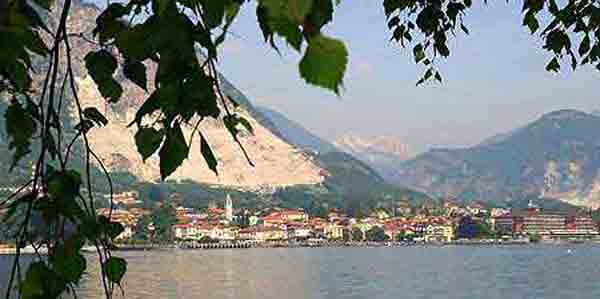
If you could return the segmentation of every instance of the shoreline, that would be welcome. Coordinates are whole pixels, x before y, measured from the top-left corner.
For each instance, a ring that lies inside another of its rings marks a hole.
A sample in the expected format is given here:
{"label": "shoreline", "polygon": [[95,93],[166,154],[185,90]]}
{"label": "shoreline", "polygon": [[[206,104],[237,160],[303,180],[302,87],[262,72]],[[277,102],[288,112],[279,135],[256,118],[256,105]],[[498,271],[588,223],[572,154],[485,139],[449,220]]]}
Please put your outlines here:
{"label": "shoreline", "polygon": [[546,245],[554,246],[569,245],[596,245],[600,244],[600,240],[570,241],[552,241],[530,242],[527,240],[460,240],[462,241],[442,242],[414,242],[410,243],[404,242],[292,242],[283,241],[279,242],[265,242],[261,243],[249,242],[227,242],[205,243],[186,242],[170,244],[143,244],[129,245],[121,244],[113,251],[136,251],[159,250],[171,249],[184,250],[203,250],[226,249],[272,248],[373,248],[396,247],[421,247],[476,246],[484,247],[509,246]]}
{"label": "shoreline", "polygon": [[[553,246],[576,245],[600,245],[600,240],[554,241],[529,242],[528,240],[511,240],[507,241],[499,240],[459,240],[461,241],[443,242],[374,242],[297,242],[277,241],[257,243],[258,242],[229,242],[201,243],[187,242],[163,244],[116,244],[112,251],[116,252],[133,251],[178,250],[201,250],[234,249],[269,248],[386,248],[409,247],[460,247],[464,246],[495,247],[501,246],[503,247],[545,245]],[[16,247],[4,246],[0,245],[0,255],[16,255]],[[36,254],[35,250],[31,248],[26,247],[21,249],[21,254]],[[81,249],[83,253],[94,253],[96,249],[88,246]],[[45,254],[45,252],[40,252],[40,254]]]}

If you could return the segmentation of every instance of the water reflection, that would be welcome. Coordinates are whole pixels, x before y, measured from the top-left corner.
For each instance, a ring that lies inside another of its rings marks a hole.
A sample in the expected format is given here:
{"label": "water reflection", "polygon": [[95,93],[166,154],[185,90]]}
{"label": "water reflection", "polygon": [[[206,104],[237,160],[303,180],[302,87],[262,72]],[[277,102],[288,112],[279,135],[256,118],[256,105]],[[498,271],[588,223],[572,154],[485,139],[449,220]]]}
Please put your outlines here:
{"label": "water reflection", "polygon": [[[497,248],[488,247],[372,248],[269,249],[194,251],[173,250],[138,252],[118,252],[129,261],[129,269],[124,282],[125,298],[199,298],[218,299],[233,298],[264,299],[287,298],[292,299],[315,298],[333,299],[344,298],[503,298],[600,298],[600,246],[578,246],[572,254],[565,254],[568,248],[559,246]],[[96,260],[90,255],[89,260],[90,269],[80,287],[79,298],[103,298]],[[0,257],[0,270],[8,268],[7,257]],[[124,298],[120,294],[115,298]]]}

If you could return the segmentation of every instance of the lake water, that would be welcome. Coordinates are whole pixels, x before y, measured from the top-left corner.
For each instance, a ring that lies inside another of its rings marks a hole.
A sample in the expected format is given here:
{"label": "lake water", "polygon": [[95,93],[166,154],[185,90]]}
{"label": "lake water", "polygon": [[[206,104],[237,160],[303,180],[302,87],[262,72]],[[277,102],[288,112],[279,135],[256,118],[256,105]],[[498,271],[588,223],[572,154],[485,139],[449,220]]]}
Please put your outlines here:
{"label": "lake water", "polygon": [[[351,248],[324,248],[203,250],[191,251],[177,250],[115,253],[127,259],[129,266],[124,285],[126,298],[196,298],[221,299],[225,298],[278,299],[322,298],[326,299],[349,298],[387,299],[410,298],[591,298],[600,298],[600,246],[584,245],[560,246],[537,245],[533,246],[492,247],[449,246],[445,247]],[[98,268],[94,266],[82,284],[78,298],[103,298],[96,272]],[[0,285],[5,285],[10,257],[0,255]],[[90,255],[90,267],[94,264]]]}

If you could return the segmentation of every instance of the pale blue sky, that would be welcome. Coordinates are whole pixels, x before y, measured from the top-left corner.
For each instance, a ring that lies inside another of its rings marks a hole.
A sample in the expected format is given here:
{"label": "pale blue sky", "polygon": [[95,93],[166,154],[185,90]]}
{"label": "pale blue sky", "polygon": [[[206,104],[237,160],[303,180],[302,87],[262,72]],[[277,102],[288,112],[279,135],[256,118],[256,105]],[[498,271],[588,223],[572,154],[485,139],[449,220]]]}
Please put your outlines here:
{"label": "pale blue sky", "polygon": [[470,36],[461,35],[452,43],[450,60],[443,64],[444,84],[415,87],[415,83],[421,71],[412,61],[407,50],[400,51],[397,46],[389,43],[381,1],[345,0],[336,11],[334,21],[328,28],[329,33],[344,40],[350,51],[350,63],[341,99],[323,89],[305,85],[297,73],[297,63],[300,57],[281,43],[284,55],[280,56],[263,43],[256,21],[252,5],[247,5],[231,30],[237,35],[230,36],[224,50],[221,65],[223,73],[256,104],[270,107],[283,113],[318,135],[331,140],[341,134],[350,132],[365,135],[390,135],[399,137],[418,151],[441,146],[462,146],[474,144],[492,135],[512,129],[535,119],[542,114],[556,109],[573,108],[589,111],[599,108],[600,74],[592,68],[580,69],[574,73],[567,71],[557,75],[548,73],[543,69],[550,56],[540,48],[540,42],[521,26],[520,4],[496,1],[488,6],[475,8],[466,19],[471,32]]}
{"label": "pale blue sky", "polygon": [[449,147],[473,145],[490,136],[510,130],[534,120],[543,114],[557,109],[572,108],[588,111],[600,109],[600,73],[591,67],[582,68],[573,73],[566,69],[560,74],[550,74],[543,69],[551,56],[541,48],[539,39],[530,35],[527,29],[521,25],[521,2],[492,1],[486,6],[475,4],[466,20],[471,32],[468,37],[461,33],[451,44],[452,55],[441,66],[445,80],[443,85],[432,84],[416,88],[415,83],[422,71],[413,63],[410,49],[402,49],[390,43],[381,1],[344,0],[336,10],[333,23],[327,26],[328,33],[345,41],[350,53],[350,62],[345,80],[345,88],[340,98],[328,91],[305,84],[298,74],[297,66],[300,56],[288,48],[280,40],[281,57],[264,43],[256,21],[254,3],[247,3],[231,29],[235,34],[229,36],[221,55],[220,66],[222,72],[255,104],[269,107],[283,113],[316,134],[329,140],[346,133],[352,133],[369,136],[388,135],[399,137],[417,152],[434,147]]}

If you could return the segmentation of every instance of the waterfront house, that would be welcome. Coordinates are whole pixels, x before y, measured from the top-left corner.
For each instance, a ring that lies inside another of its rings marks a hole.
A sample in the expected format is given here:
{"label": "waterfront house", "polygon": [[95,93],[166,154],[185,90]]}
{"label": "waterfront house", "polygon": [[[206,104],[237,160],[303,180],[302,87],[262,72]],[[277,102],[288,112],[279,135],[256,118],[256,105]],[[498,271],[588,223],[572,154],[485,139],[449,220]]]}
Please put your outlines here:
{"label": "waterfront house", "polygon": [[286,222],[304,222],[308,220],[309,218],[307,213],[306,213],[302,210],[283,210],[279,212],[281,218]]}
{"label": "waterfront house", "polygon": [[402,231],[402,229],[400,225],[396,222],[387,222],[389,223],[385,223],[383,227],[385,233],[391,241],[392,240],[396,240],[397,235],[401,233]]}
{"label": "waterfront house", "polygon": [[174,235],[177,239],[184,240],[199,240],[205,237],[212,237],[219,234],[217,233],[213,233],[213,226],[206,223],[187,223],[183,224],[177,224],[173,226]]}
{"label": "waterfront house", "polygon": [[488,214],[488,210],[481,204],[479,203],[475,203],[467,206],[466,209],[469,213],[472,216],[476,216],[484,214]]}
{"label": "waterfront house", "polygon": [[[134,191],[129,191],[131,192],[126,192],[116,193],[112,195],[112,202],[114,205],[129,206],[137,205],[142,203],[142,201],[138,199],[138,192]],[[110,203],[110,194],[104,196]]]}
{"label": "waterfront house", "polygon": [[308,225],[301,223],[294,222],[289,224],[285,225],[285,229],[287,233],[287,237],[290,239],[303,240],[307,239],[312,236],[313,232],[312,228]]}
{"label": "waterfront house", "polygon": [[239,230],[237,227],[228,226],[216,225],[218,226],[213,226],[211,230],[210,231],[209,237],[214,240],[222,240],[229,241],[237,239]]}
{"label": "waterfront house", "polygon": [[268,215],[261,217],[260,216],[260,220],[264,226],[278,226],[284,224],[285,222],[284,220],[279,213],[275,212]]}
{"label": "waterfront house", "polygon": [[336,223],[328,223],[323,226],[323,233],[326,237],[327,239],[331,240],[342,239],[343,237],[344,226],[340,225]]}
{"label": "waterfront house", "polygon": [[490,214],[491,217],[498,217],[504,215],[510,214],[510,210],[509,209],[499,208],[492,208]]}
{"label": "waterfront house", "polygon": [[454,230],[451,225],[439,224],[430,224],[425,227],[424,240],[426,242],[451,242],[454,238]]}
{"label": "waterfront house", "polygon": [[177,224],[173,225],[172,229],[176,239],[181,240],[197,240],[197,235],[195,225],[192,223],[179,223],[181,224]]}
{"label": "waterfront house", "polygon": [[270,226],[258,225],[254,227],[255,231],[254,236],[257,241],[261,242],[270,241],[283,240],[287,239],[287,235],[286,230],[276,226]]}
{"label": "waterfront house", "polygon": [[563,212],[557,211],[547,212],[531,205],[527,210],[514,210],[509,214],[499,216],[494,218],[494,229],[501,234],[514,235],[539,235],[545,238],[553,239],[562,238],[597,238],[599,234],[598,228],[590,216],[585,214],[579,214],[575,212]]}

